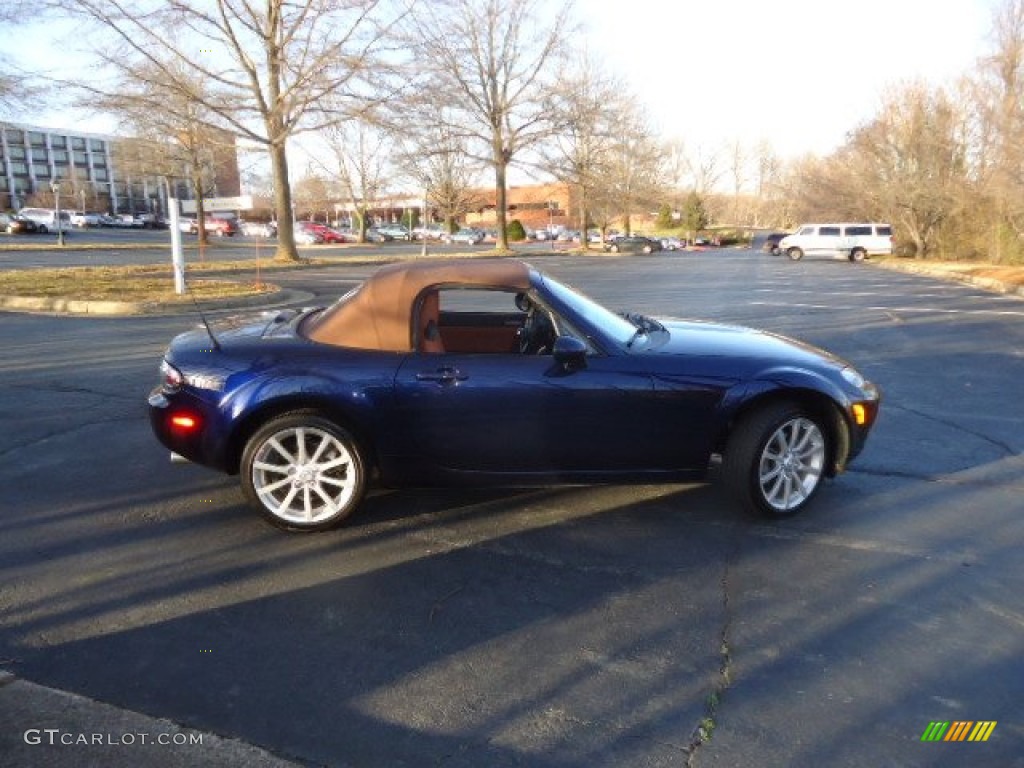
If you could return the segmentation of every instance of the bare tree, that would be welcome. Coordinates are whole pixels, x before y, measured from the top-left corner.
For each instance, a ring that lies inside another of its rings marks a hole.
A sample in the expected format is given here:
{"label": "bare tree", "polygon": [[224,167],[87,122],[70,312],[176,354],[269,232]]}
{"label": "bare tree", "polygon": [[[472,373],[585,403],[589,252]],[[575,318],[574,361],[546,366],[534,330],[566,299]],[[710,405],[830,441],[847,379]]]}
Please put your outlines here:
{"label": "bare tree", "polygon": [[550,3],[539,0],[441,0],[422,4],[416,17],[415,34],[419,41],[421,65],[429,68],[434,81],[430,90],[450,106],[452,134],[466,136],[474,153],[494,167],[496,210],[499,249],[507,250],[507,172],[514,158],[551,135],[543,96],[554,86],[569,33],[569,5],[562,5],[548,18]]}
{"label": "bare tree", "polygon": [[311,165],[306,169],[306,175],[293,184],[293,198],[295,203],[297,217],[301,217],[304,212],[310,220],[315,220],[322,211],[329,223],[331,207],[331,197],[328,180]]}
{"label": "bare tree", "polygon": [[286,145],[300,133],[335,125],[360,112],[368,104],[387,97],[387,78],[401,54],[392,45],[391,27],[404,11],[399,5],[376,0],[266,0],[258,4],[243,0],[82,0],[69,0],[69,8],[95,23],[106,34],[96,49],[100,59],[114,72],[129,73],[145,61],[161,70],[161,84],[169,91],[189,93],[196,81],[206,85],[200,104],[237,135],[267,147],[273,173],[275,205],[279,224],[277,258],[296,259]]}
{"label": "bare tree", "polygon": [[620,82],[603,73],[585,50],[580,56],[574,70],[562,78],[551,94],[548,107],[555,130],[552,139],[541,152],[546,167],[560,180],[574,188],[582,246],[588,249],[590,241],[585,235],[590,219],[592,198],[600,184],[610,181],[613,151],[616,145],[615,116],[621,112],[620,104],[625,90]]}
{"label": "bare tree", "polygon": [[[971,100],[977,110],[977,143],[973,156],[980,186],[986,198],[994,232],[990,239],[995,249],[995,258],[1019,258],[1024,252],[1024,0],[1008,0],[994,12],[992,32],[993,51],[979,61],[979,67],[970,84]],[[1008,230],[1013,237],[1005,237],[1002,230]]]}
{"label": "bare tree", "polygon": [[698,144],[689,147],[685,157],[685,161],[691,189],[701,196],[705,196],[715,190],[722,178],[721,149],[711,149],[703,145]]}
{"label": "bare tree", "polygon": [[789,183],[790,192],[799,203],[798,209],[807,217],[848,218],[864,220],[891,220],[913,243],[918,256],[925,257],[936,250],[944,226],[956,213],[960,191],[967,182],[967,148],[964,138],[965,114],[943,89],[913,83],[890,90],[877,116],[852,132],[845,145],[826,159],[807,158],[795,168]]}
{"label": "bare tree", "polygon": [[596,186],[603,187],[602,198],[617,201],[626,234],[632,231],[632,217],[639,209],[648,210],[655,206],[664,185],[664,175],[666,148],[647,125],[636,119],[637,109],[629,108],[616,114],[612,130],[614,141],[609,153],[609,160]]}
{"label": "bare tree", "polygon": [[[172,185],[180,178],[188,183],[196,205],[197,229],[200,245],[206,245],[204,198],[213,192],[217,158],[223,150],[234,156],[235,136],[214,126],[216,115],[204,105],[210,98],[201,81],[189,82],[180,61],[172,60],[158,65],[150,61],[141,61],[120,71],[115,88],[105,89],[83,82],[79,88],[87,94],[80,100],[81,106],[113,114],[132,132],[137,140],[123,140],[115,144],[117,170],[128,177],[122,181],[149,176],[160,178],[173,198]],[[164,78],[167,72],[173,72],[180,86],[168,87]]]}
{"label": "bare tree", "polygon": [[728,150],[729,172],[732,184],[732,197],[731,214],[734,226],[745,224],[746,218],[742,209],[742,193],[747,180],[749,152],[739,139],[734,139],[729,145]]}
{"label": "bare tree", "polygon": [[[33,101],[31,87],[26,88],[25,73],[21,72],[6,56],[0,53],[0,114],[13,112],[20,106],[24,106]],[[25,0],[4,0],[0,7],[0,28],[10,31],[17,25],[27,18],[32,18],[28,13],[30,4]]]}
{"label": "bare tree", "polygon": [[366,120],[354,120],[347,123],[332,126],[321,132],[329,149],[330,159],[322,165],[332,180],[336,180],[341,190],[343,198],[347,198],[351,206],[350,211],[355,218],[360,242],[365,242],[368,225],[368,214],[385,190],[392,143],[388,133]]}
{"label": "bare tree", "polygon": [[754,192],[755,196],[754,227],[769,224],[779,227],[787,223],[786,204],[779,193],[781,185],[782,164],[770,142],[762,140],[756,146],[754,152]]}
{"label": "bare tree", "polygon": [[454,231],[456,221],[472,210],[483,206],[476,182],[482,165],[472,158],[466,147],[466,139],[451,129],[452,121],[445,117],[445,108],[426,110],[424,114],[416,116],[400,141],[399,163],[401,172],[423,191],[428,209],[423,215],[428,218],[431,209],[442,218],[447,232]]}

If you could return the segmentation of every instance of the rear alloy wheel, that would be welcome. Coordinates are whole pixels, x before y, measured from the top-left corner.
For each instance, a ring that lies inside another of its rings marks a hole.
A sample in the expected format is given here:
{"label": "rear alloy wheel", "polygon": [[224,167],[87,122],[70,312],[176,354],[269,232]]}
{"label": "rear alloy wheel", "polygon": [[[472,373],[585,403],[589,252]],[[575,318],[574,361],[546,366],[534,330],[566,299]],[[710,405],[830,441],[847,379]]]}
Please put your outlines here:
{"label": "rear alloy wheel", "polygon": [[311,412],[295,412],[272,420],[255,433],[246,446],[242,460],[241,475],[243,489],[248,500],[257,507],[272,524],[282,528],[306,531],[317,531],[331,528],[350,515],[362,498],[365,484],[365,465],[358,445],[352,435],[332,422]]}
{"label": "rear alloy wheel", "polygon": [[829,448],[825,430],[817,418],[792,403],[779,403],[758,410],[740,422],[730,440],[723,462],[724,479],[742,506],[755,513],[776,517],[793,515],[805,507],[817,491],[825,471]]}
{"label": "rear alloy wheel", "polygon": [[852,262],[859,262],[863,261],[866,257],[866,251],[862,248],[854,248],[851,252],[848,259]]}
{"label": "rear alloy wheel", "polygon": [[799,247],[792,247],[787,250],[787,254],[790,259],[795,261],[799,260],[803,257],[804,253]]}

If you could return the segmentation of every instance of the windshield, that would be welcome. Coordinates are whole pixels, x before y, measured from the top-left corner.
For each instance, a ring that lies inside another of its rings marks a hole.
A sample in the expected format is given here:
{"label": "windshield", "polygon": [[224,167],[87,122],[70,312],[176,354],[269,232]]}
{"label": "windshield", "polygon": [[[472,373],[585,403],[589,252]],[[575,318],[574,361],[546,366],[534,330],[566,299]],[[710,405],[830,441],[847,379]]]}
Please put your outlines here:
{"label": "windshield", "polygon": [[621,316],[598,304],[588,297],[546,275],[543,278],[546,289],[559,301],[570,308],[589,325],[599,328],[603,334],[623,345],[628,345],[636,334],[637,326]]}

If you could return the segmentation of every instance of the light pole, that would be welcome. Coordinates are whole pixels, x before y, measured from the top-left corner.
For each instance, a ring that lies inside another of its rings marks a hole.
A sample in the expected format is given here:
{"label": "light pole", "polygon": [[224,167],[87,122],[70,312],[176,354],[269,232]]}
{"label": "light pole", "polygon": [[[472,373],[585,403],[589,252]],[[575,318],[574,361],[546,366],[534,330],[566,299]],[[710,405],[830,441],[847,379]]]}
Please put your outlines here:
{"label": "light pole", "polygon": [[548,235],[550,242],[550,248],[554,251],[555,245],[553,226],[553,214],[556,203],[556,201],[550,200],[548,201],[549,221]]}
{"label": "light pole", "polygon": [[86,210],[86,193],[85,189],[80,189],[79,193],[81,201],[81,211],[84,217]]}
{"label": "light pole", "polygon": [[62,248],[65,244],[60,205],[60,183],[59,179],[53,179],[50,186],[55,196],[56,222],[57,224],[57,242]]}
{"label": "light pole", "polygon": [[427,258],[427,242],[428,234],[427,230],[428,212],[428,202],[430,181],[428,177],[425,181],[423,193],[423,203],[422,214],[420,224],[422,244],[421,251],[421,257]]}

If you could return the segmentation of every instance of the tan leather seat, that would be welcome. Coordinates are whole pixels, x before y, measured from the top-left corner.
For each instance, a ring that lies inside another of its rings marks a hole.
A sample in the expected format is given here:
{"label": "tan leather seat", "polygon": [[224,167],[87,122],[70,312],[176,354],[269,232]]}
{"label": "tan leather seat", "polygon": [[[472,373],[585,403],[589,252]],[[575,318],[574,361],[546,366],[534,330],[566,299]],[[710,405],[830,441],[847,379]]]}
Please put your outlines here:
{"label": "tan leather seat", "polygon": [[440,311],[439,294],[435,289],[425,294],[421,302],[418,324],[419,348],[420,352],[437,354],[446,352],[444,346],[439,329]]}

